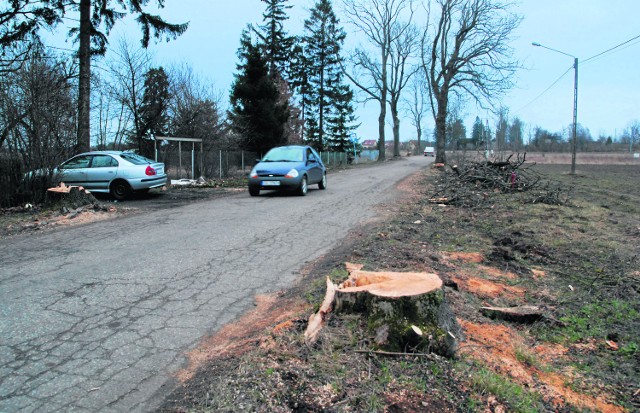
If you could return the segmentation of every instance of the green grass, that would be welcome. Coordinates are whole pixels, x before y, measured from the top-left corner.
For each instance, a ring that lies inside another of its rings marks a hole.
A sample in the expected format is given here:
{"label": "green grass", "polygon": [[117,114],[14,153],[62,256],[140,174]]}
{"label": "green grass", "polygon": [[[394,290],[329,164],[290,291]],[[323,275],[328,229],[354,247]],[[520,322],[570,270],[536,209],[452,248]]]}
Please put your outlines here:
{"label": "green grass", "polygon": [[495,373],[485,368],[481,368],[471,372],[471,383],[473,388],[483,394],[490,394],[495,396],[499,401],[508,405],[510,411],[518,413],[536,413],[542,410],[541,398],[538,394],[526,390],[522,387],[512,382],[504,376]]}
{"label": "green grass", "polygon": [[640,315],[636,309],[629,302],[618,300],[613,300],[608,302],[597,302],[588,304],[579,309],[576,313],[561,317],[561,321],[566,322],[566,326],[558,330],[558,334],[565,338],[565,340],[553,340],[573,343],[586,340],[592,338],[606,338],[607,334],[619,328],[623,328],[628,323],[637,320]]}

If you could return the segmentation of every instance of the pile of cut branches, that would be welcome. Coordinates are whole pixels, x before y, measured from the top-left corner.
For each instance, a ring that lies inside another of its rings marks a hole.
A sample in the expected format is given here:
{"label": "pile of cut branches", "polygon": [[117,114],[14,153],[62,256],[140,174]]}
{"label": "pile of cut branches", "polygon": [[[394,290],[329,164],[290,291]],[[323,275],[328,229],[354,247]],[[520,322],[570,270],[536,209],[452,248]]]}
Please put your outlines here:
{"label": "pile of cut branches", "polygon": [[434,203],[467,207],[476,207],[485,204],[496,194],[520,194],[523,201],[530,203],[543,203],[557,205],[566,205],[569,200],[569,192],[558,186],[546,180],[538,173],[530,168],[536,163],[526,164],[526,154],[516,154],[516,159],[512,161],[513,153],[506,160],[482,161],[469,162],[462,166],[452,165],[449,169],[443,168],[441,174],[436,183],[436,190],[428,201]]}

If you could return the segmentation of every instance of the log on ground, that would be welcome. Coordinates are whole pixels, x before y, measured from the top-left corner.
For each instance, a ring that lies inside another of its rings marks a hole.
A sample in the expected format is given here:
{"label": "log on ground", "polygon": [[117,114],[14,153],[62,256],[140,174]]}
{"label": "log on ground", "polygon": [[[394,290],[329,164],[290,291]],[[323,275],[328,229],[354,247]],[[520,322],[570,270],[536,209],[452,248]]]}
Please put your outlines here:
{"label": "log on ground", "polygon": [[543,318],[543,315],[539,307],[531,306],[521,306],[519,307],[482,307],[480,311],[484,315],[490,318],[523,323],[533,323]]}

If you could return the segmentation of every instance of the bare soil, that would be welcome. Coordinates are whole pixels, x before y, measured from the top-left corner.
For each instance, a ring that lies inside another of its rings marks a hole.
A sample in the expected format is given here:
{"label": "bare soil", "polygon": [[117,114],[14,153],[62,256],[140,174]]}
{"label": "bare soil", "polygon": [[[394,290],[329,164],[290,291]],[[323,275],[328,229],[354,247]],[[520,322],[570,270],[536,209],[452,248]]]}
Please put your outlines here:
{"label": "bare soil", "polygon": [[212,198],[236,194],[245,190],[242,180],[221,185],[214,182],[206,186],[170,186],[163,188],[153,189],[146,193],[134,194],[127,200],[119,202],[114,200],[106,194],[93,194],[96,198],[82,202],[56,202],[51,204],[37,205],[26,204],[17,207],[0,209],[0,238],[14,236],[19,234],[26,235],[37,232],[50,231],[70,226],[83,225],[95,222],[153,210],[172,208]]}

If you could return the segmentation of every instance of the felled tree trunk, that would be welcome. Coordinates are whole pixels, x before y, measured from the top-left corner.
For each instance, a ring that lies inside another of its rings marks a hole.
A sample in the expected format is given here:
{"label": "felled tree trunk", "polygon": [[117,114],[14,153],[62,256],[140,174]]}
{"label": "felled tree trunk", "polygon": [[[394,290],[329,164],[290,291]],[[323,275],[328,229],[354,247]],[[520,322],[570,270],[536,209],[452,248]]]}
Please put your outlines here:
{"label": "felled tree trunk", "polygon": [[[349,279],[337,287],[327,289],[328,293],[335,296],[334,305],[334,312],[355,312],[364,314],[367,318],[367,325],[378,349],[397,352],[433,352],[450,358],[455,354],[462,332],[444,297],[443,283],[438,275],[431,273],[364,272],[360,266],[346,264],[350,275]],[[323,316],[327,314],[326,298],[321,312]]]}

